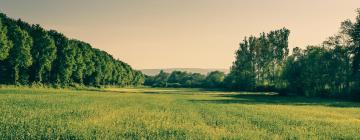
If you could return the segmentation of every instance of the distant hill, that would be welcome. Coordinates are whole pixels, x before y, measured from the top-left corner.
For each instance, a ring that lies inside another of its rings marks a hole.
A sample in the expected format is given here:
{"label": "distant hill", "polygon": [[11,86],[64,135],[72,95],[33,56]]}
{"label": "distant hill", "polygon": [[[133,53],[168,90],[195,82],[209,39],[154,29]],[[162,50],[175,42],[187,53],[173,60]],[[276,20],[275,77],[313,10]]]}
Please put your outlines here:
{"label": "distant hill", "polygon": [[153,76],[157,74],[162,70],[164,70],[164,72],[171,73],[173,71],[184,71],[194,73],[198,73],[206,75],[207,74],[212,71],[217,71],[215,70],[220,71],[226,73],[230,72],[229,71],[229,69],[212,69],[196,68],[167,68],[165,69],[144,69],[140,70],[143,74],[151,76]]}

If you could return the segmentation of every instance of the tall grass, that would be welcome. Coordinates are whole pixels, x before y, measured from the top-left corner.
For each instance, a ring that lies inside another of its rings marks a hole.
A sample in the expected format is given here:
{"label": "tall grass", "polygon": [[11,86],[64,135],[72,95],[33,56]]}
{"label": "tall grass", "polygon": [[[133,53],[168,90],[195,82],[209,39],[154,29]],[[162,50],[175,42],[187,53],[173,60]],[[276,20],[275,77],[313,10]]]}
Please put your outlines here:
{"label": "tall grass", "polygon": [[9,87],[1,87],[0,92],[0,139],[7,139],[122,139],[232,139],[360,139],[360,104],[346,101],[322,99],[311,99],[300,97],[281,97],[270,94],[266,95],[251,93],[228,93],[212,91],[204,91],[200,89],[170,89],[136,88],[118,89],[120,88],[78,90],[43,88]]}

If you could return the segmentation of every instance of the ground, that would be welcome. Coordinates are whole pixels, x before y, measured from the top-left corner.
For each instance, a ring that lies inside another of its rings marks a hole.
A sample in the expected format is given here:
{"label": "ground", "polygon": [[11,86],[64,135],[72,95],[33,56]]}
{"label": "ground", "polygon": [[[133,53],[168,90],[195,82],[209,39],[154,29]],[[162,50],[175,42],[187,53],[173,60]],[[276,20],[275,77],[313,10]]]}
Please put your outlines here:
{"label": "ground", "polygon": [[9,88],[2,87],[0,91],[0,139],[117,139],[121,138],[128,139],[219,139],[223,138],[230,139],[360,139],[360,103],[328,99],[313,99],[301,97],[283,97],[270,93],[252,93],[209,91],[198,89],[165,89],[143,88],[124,88],[81,90],[57,89]]}

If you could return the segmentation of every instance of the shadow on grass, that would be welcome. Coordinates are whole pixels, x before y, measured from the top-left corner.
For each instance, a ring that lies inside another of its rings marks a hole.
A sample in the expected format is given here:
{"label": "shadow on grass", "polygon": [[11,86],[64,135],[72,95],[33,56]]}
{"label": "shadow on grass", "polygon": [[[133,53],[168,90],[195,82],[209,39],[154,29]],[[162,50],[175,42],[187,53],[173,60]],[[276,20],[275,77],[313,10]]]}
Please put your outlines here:
{"label": "shadow on grass", "polygon": [[242,92],[244,93],[226,91],[220,90],[196,89],[178,88],[153,88],[126,90],[113,90],[97,89],[81,89],[80,90],[101,92],[108,93],[129,93],[152,94],[186,94],[190,95],[193,94],[195,95],[213,93],[222,93],[220,94],[212,94],[210,99],[202,100],[188,100],[196,103],[204,103],[227,104],[240,104],[257,105],[255,104],[264,105],[282,105],[305,106],[319,106],[342,107],[360,107],[360,103],[342,99],[321,98],[315,97],[290,96],[280,96],[275,93],[260,93]]}
{"label": "shadow on grass", "polygon": [[104,93],[137,93],[152,94],[160,94],[159,92],[145,91],[134,91],[136,90],[132,91],[131,90],[129,91],[123,91],[119,90],[121,91],[115,90],[109,90],[101,89],[97,89],[93,88],[95,89],[77,89],[75,90],[82,91],[88,91]]}
{"label": "shadow on grass", "polygon": [[113,90],[97,88],[80,88],[75,90],[82,91],[91,91],[95,92],[112,93],[131,93],[150,94],[205,94],[209,93],[218,92],[218,90],[211,90],[198,88],[194,89],[196,88],[148,88],[140,89],[142,88],[135,89],[137,88],[132,89],[118,90]]}
{"label": "shadow on grass", "polygon": [[[237,104],[258,105],[256,104],[263,105],[283,105],[304,106],[312,106],[316,105],[320,106],[341,107],[360,107],[360,103],[346,100],[338,99],[333,99],[315,98],[311,98],[295,96],[281,96],[274,94],[270,95],[254,93],[254,94],[251,93],[247,94],[243,94],[239,93],[241,94],[222,94],[214,96],[212,96],[216,98],[212,100],[211,99],[207,100],[189,100],[192,102],[208,103],[223,104]],[[221,97],[220,99],[218,98]]]}

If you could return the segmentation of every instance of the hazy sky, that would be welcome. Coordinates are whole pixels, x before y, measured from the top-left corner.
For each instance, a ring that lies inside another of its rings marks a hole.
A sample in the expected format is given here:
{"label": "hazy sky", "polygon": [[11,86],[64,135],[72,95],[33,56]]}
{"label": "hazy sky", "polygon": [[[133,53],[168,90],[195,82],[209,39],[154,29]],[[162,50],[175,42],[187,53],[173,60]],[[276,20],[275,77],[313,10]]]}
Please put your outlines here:
{"label": "hazy sky", "polygon": [[128,63],[137,69],[150,68],[171,68],[175,67],[198,68],[229,68],[234,58],[234,53],[239,43],[245,36],[256,35],[261,32],[267,32],[274,29],[285,27],[291,30],[290,43],[291,48],[295,46],[304,47],[311,44],[318,44],[337,32],[341,21],[355,18],[355,9],[360,7],[360,0],[0,0],[0,9],[9,16],[15,18],[20,18],[31,23],[39,24],[48,29],[54,29],[63,33],[67,36],[91,43],[95,48],[99,48]]}

